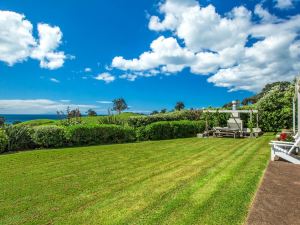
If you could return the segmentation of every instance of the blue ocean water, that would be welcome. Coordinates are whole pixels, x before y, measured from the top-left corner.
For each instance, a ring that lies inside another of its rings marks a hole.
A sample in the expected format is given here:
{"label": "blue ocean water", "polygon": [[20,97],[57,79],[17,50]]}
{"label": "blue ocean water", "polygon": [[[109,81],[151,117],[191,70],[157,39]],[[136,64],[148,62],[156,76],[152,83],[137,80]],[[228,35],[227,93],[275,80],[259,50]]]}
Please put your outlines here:
{"label": "blue ocean water", "polygon": [[0,114],[0,117],[4,117],[5,119],[5,123],[10,124],[11,124],[17,121],[23,122],[31,120],[42,119],[50,119],[57,120],[62,118],[61,116],[55,115],[49,115],[45,114],[37,115],[19,114]]}

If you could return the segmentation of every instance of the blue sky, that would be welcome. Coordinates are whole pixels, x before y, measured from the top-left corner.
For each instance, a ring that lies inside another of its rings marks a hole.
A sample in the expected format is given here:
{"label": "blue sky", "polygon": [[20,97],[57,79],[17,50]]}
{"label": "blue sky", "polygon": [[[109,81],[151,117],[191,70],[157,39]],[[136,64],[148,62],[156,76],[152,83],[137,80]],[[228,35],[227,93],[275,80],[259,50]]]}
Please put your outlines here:
{"label": "blue sky", "polygon": [[[155,1],[123,0],[101,1],[91,0],[87,1],[47,0],[40,1],[32,0],[1,0],[0,5],[0,35],[0,113],[55,113],[56,109],[62,109],[69,105],[73,107],[79,106],[84,111],[90,107],[95,109],[100,113],[106,113],[107,108],[111,106],[108,102],[115,98],[124,97],[132,111],[147,112],[164,108],[172,109],[176,101],[184,101],[187,107],[200,108],[208,106],[220,106],[234,99],[242,99],[258,91],[266,83],[279,80],[291,80],[300,69],[298,51],[300,47],[299,39],[300,5],[298,1],[286,0],[270,1],[215,1],[177,0]],[[29,35],[19,35],[13,30],[13,26],[27,30]],[[32,30],[26,26],[25,21],[32,25]]]}

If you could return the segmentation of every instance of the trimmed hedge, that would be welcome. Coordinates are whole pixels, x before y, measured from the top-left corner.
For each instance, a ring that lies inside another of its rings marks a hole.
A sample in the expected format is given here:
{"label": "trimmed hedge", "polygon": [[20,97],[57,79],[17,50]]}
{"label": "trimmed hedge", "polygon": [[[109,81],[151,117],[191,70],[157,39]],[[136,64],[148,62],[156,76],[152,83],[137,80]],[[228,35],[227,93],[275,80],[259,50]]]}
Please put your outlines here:
{"label": "trimmed hedge", "polygon": [[33,129],[27,126],[20,126],[22,125],[14,126],[10,125],[5,128],[5,130],[9,140],[7,147],[8,152],[9,151],[13,151],[30,149],[35,147],[35,145],[31,137],[34,131]]}
{"label": "trimmed hedge", "polygon": [[190,121],[184,120],[186,121],[170,121],[158,122],[150,124],[143,128],[139,128],[137,132],[137,136],[139,140],[160,140],[178,138],[194,137],[197,133],[204,132],[205,128],[205,121]]}
{"label": "trimmed hedge", "polygon": [[0,128],[0,153],[2,153],[6,151],[8,142],[8,137],[4,131],[5,130],[1,130]]}
{"label": "trimmed hedge", "polygon": [[46,148],[55,147],[59,147],[66,146],[67,142],[65,130],[63,127],[61,127],[54,125],[48,125],[50,126],[45,126],[35,127],[33,132],[32,139],[37,146]]}
{"label": "trimmed hedge", "polygon": [[161,114],[157,114],[148,116],[130,117],[128,120],[128,124],[131,126],[136,128],[148,125],[152,123],[164,121],[172,121],[189,120],[193,121],[202,119],[202,111],[200,110],[183,110],[185,111],[180,111],[171,113]]}
{"label": "trimmed hedge", "polygon": [[103,144],[120,143],[131,142],[136,140],[136,136],[135,131],[133,128],[115,125],[78,125],[72,126],[67,128],[67,135],[69,140],[72,145],[84,145]]}

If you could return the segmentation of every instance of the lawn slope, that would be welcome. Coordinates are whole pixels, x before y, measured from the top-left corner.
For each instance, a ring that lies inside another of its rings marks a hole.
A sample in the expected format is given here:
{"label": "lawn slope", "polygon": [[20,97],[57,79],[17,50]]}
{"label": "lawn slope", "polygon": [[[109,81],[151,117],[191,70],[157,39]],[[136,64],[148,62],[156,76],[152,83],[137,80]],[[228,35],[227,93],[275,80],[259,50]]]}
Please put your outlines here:
{"label": "lawn slope", "polygon": [[0,155],[0,191],[0,224],[173,224],[242,224],[246,217],[249,206],[257,188],[258,183],[267,164],[269,157],[269,150],[268,143],[271,136],[264,136],[257,139],[198,139],[194,138],[163,141],[64,149],[33,151],[4,155]]}

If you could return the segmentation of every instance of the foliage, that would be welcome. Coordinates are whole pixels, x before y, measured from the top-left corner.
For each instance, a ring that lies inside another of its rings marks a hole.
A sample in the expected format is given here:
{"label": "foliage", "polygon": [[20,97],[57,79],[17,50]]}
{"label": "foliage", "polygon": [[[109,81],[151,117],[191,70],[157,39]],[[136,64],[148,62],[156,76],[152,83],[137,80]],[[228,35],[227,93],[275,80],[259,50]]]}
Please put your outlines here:
{"label": "foliage", "polygon": [[280,84],[276,86],[273,86],[271,90],[262,97],[257,103],[257,108],[259,111],[259,119],[260,127],[265,131],[278,131],[284,128],[291,128],[292,124],[292,114],[293,116],[292,107],[292,101],[294,94],[294,85],[290,84],[288,87],[284,86],[284,89]]}
{"label": "foliage", "polygon": [[93,116],[97,116],[97,114],[95,110],[91,109],[90,108],[87,112],[87,115],[91,117]]}
{"label": "foliage", "polygon": [[147,125],[144,129],[139,128],[138,134],[137,136],[142,140],[160,140],[178,138],[183,138],[196,136],[196,134],[204,131],[205,129],[205,122],[203,121],[164,121],[162,122],[158,122]]}
{"label": "foliage", "polygon": [[122,98],[118,98],[120,99],[114,99],[113,102],[113,110],[118,112],[119,114],[123,111],[127,109],[128,109],[128,107],[126,101]]}
{"label": "foliage", "polygon": [[293,84],[287,81],[279,81],[281,82],[276,82],[268,84],[261,90],[262,91],[253,96],[246,98],[242,100],[242,105],[246,106],[250,104],[254,104],[256,103],[263,97],[270,92],[273,88],[277,88],[282,91],[284,92],[288,90],[290,85]]}
{"label": "foliage", "polygon": [[152,123],[162,121],[169,121],[188,120],[200,120],[202,115],[202,111],[200,110],[181,110],[183,111],[178,111],[170,113],[152,115],[148,116],[130,117],[128,120],[128,124],[133,127],[140,127],[145,126]]}
{"label": "foliage", "polygon": [[123,118],[117,115],[108,115],[110,116],[105,116],[99,117],[98,123],[101,124],[110,124],[121,125],[125,125],[127,123],[127,119],[125,118]]}
{"label": "foliage", "polygon": [[53,147],[61,147],[66,145],[66,136],[65,129],[62,127],[54,125],[51,125],[47,126],[43,126],[35,127],[32,135],[32,139],[37,146],[46,148]]}
{"label": "foliage", "polygon": [[155,110],[153,111],[152,111],[150,115],[153,115],[158,114],[160,113],[156,110]]}
{"label": "foliage", "polygon": [[167,109],[163,108],[165,109],[161,109],[160,113],[162,114],[167,113]]}
{"label": "foliage", "polygon": [[81,113],[79,109],[80,108],[78,108],[71,110],[68,106],[67,111],[67,117],[68,119],[72,118],[76,118],[81,117]]}
{"label": "foliage", "polygon": [[67,134],[68,138],[73,145],[86,145],[101,144],[120,143],[127,142],[131,142],[135,140],[135,132],[133,128],[123,126],[113,125],[78,125],[72,126],[67,128]]}
{"label": "foliage", "polygon": [[17,126],[9,125],[4,128],[9,139],[7,147],[8,151],[15,151],[22,150],[31,149],[34,147],[34,143],[32,139],[33,129],[30,127],[22,125],[23,126]]}
{"label": "foliage", "polygon": [[6,151],[8,143],[8,137],[5,132],[4,130],[0,129],[0,153],[2,153]]}
{"label": "foliage", "polygon": [[178,102],[177,102],[175,106],[175,110],[180,111],[184,109],[185,107],[185,106],[184,102],[180,101]]}

